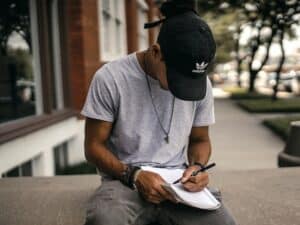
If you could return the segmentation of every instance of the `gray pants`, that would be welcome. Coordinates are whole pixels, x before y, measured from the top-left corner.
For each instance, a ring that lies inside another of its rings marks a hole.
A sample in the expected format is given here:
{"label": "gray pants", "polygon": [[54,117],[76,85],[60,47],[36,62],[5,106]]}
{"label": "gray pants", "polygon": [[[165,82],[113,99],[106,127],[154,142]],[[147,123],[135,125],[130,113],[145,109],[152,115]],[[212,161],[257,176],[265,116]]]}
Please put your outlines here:
{"label": "gray pants", "polygon": [[[153,223],[164,225],[234,225],[236,224],[233,218],[223,204],[219,209],[211,211],[203,210],[191,207],[181,204],[176,204],[166,201],[159,204],[153,204],[143,199],[138,192],[130,189],[117,180],[102,179],[102,184],[96,190],[90,198],[87,207],[85,225],[147,225]],[[219,200],[220,198],[216,193],[212,192]]]}

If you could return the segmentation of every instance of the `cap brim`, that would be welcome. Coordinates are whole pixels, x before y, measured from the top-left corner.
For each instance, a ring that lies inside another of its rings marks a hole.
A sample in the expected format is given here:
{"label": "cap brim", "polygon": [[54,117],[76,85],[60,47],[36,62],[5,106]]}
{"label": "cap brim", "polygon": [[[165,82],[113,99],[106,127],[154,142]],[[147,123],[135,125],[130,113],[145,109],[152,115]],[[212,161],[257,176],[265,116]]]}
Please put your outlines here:
{"label": "cap brim", "polygon": [[171,67],[167,67],[167,71],[168,87],[172,94],[176,97],[183,100],[192,101],[202,100],[206,95],[207,83],[207,77],[206,73],[199,74],[193,75],[185,75],[181,73],[175,69]]}

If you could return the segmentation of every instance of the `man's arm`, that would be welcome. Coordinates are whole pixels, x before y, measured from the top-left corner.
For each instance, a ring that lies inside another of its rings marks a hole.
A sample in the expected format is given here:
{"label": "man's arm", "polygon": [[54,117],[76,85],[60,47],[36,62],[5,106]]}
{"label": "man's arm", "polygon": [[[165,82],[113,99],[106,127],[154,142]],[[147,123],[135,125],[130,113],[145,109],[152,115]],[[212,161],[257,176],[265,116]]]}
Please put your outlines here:
{"label": "man's arm", "polygon": [[196,162],[198,162],[204,165],[207,163],[210,157],[211,153],[211,145],[209,135],[209,129],[208,125],[203,127],[193,127],[190,136],[189,141],[188,156],[189,164],[192,165]]}
{"label": "man's arm", "polygon": [[208,126],[203,127],[193,127],[190,135],[188,153],[188,158],[190,166],[184,171],[183,177],[181,181],[186,190],[193,192],[199,191],[206,187],[209,181],[208,173],[206,172],[199,173],[197,176],[190,176],[194,171],[199,169],[199,165],[194,165],[195,161],[204,165],[207,163],[210,157],[211,153],[211,146],[208,129],[209,130]]}
{"label": "man's arm", "polygon": [[[112,123],[94,119],[86,118],[85,135],[85,156],[88,161],[94,164],[102,171],[119,179],[125,170],[127,166],[115,157],[109,150],[106,145],[108,139],[112,128]],[[167,199],[176,202],[176,200],[166,191],[161,186],[166,182],[157,174],[152,172],[146,171],[141,171],[138,176],[136,182],[139,192],[143,195],[145,199],[153,203],[159,203]]]}
{"label": "man's arm", "polygon": [[102,171],[114,177],[119,178],[121,177],[122,172],[126,169],[126,165],[117,159],[107,148],[106,144],[110,134],[112,127],[112,123],[104,121],[88,118],[86,118],[85,131],[85,139],[84,143],[85,151],[85,156],[87,160],[95,165]]}

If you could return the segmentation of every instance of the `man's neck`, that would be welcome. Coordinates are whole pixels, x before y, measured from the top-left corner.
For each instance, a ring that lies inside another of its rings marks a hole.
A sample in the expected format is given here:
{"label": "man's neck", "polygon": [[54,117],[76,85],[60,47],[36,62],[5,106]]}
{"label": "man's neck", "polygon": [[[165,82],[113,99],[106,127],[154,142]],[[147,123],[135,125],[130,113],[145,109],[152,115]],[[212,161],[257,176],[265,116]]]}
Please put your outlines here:
{"label": "man's neck", "polygon": [[145,73],[147,75],[156,80],[158,79],[154,76],[155,75],[150,74],[148,70],[146,69],[148,68],[147,64],[148,66],[147,61],[147,56],[146,58],[147,51],[145,50],[146,51],[136,52],[137,59],[140,66]]}

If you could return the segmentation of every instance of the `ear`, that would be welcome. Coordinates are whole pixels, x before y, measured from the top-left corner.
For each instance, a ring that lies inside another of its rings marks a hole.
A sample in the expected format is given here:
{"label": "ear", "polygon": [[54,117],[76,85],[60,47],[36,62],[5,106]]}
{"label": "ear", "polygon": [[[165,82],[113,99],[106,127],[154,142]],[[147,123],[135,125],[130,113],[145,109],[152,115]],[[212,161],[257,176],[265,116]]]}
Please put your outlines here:
{"label": "ear", "polygon": [[162,55],[160,45],[157,43],[154,44],[149,48],[152,55],[155,59],[161,60],[163,58]]}

